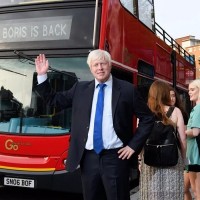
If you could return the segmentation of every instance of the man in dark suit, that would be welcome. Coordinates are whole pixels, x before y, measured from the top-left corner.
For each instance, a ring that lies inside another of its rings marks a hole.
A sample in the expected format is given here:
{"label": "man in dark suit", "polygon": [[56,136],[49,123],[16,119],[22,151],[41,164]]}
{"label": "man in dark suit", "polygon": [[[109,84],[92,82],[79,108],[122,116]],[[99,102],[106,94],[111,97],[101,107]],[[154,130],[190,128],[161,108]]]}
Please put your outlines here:
{"label": "man in dark suit", "polygon": [[[95,79],[92,81],[77,82],[70,90],[61,92],[54,92],[50,86],[46,75],[49,65],[45,55],[41,54],[35,59],[36,70],[38,74],[38,80],[37,91],[50,106],[55,106],[64,109],[68,107],[72,107],[72,113],[71,136],[69,152],[67,160],[67,170],[71,172],[75,170],[80,163],[84,200],[130,200],[129,187],[129,159],[135,152],[139,153],[143,146],[148,136],[153,125],[154,117],[148,107],[132,84],[118,79],[111,75],[111,58],[109,53],[103,50],[94,50],[89,53],[87,62],[91,72]],[[96,107],[99,105],[98,94],[102,88],[103,94],[103,110],[101,114],[97,114]],[[139,119],[138,129],[133,134],[133,115]],[[95,123],[101,118],[101,125]],[[101,132],[97,139],[95,139],[97,133]]]}

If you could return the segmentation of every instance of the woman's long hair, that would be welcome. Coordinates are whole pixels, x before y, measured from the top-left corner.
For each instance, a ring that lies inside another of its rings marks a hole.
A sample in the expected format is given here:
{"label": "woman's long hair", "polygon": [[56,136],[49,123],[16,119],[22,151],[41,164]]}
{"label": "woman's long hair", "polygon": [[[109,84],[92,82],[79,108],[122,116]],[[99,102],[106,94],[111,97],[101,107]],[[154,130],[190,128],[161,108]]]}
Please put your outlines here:
{"label": "woman's long hair", "polygon": [[188,119],[188,115],[185,109],[184,108],[184,107],[181,101],[180,96],[176,90],[176,89],[170,86],[170,91],[174,91],[176,100],[175,101],[175,105],[174,106],[178,107],[181,111],[183,116],[185,125],[187,125]]}
{"label": "woman's long hair", "polygon": [[170,92],[170,88],[168,84],[164,82],[157,80],[155,81],[154,81],[150,87],[148,97],[148,105],[151,111],[155,114],[158,119],[163,121],[164,124],[173,124],[173,123],[166,115],[165,109],[164,108],[165,106],[169,106],[171,105]]}

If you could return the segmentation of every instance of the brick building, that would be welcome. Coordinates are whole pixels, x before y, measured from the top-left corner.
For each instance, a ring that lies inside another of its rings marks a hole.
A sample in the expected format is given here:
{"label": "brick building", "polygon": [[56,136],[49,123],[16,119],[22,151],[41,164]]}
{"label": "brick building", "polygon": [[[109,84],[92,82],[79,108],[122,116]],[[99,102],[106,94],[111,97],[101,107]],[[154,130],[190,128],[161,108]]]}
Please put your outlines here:
{"label": "brick building", "polygon": [[183,37],[176,39],[176,42],[192,55],[196,56],[195,57],[196,71],[196,78],[200,78],[200,39],[195,39],[195,36],[186,36],[184,37]]}

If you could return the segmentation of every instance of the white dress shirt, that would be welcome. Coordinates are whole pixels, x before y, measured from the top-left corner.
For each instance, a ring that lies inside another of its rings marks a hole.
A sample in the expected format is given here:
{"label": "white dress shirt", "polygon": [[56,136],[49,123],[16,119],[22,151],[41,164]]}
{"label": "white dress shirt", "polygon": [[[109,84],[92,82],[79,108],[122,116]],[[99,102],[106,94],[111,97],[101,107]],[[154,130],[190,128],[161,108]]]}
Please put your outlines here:
{"label": "white dress shirt", "polygon": [[38,84],[40,84],[46,80],[47,78],[47,74],[43,74],[45,75],[38,75],[37,78]]}
{"label": "white dress shirt", "polygon": [[[103,143],[104,149],[112,149],[122,147],[123,145],[122,141],[118,138],[116,134],[113,126],[112,109],[112,76],[110,76],[110,78],[105,82],[106,86],[104,89],[104,105],[103,116],[102,129],[102,133]],[[98,92],[99,92],[99,87],[96,86],[100,83],[95,79],[95,89],[93,97],[92,107],[91,111],[90,124],[88,135],[88,137],[85,148],[89,150],[92,150],[93,148],[93,139],[94,125],[94,121],[96,108]]]}

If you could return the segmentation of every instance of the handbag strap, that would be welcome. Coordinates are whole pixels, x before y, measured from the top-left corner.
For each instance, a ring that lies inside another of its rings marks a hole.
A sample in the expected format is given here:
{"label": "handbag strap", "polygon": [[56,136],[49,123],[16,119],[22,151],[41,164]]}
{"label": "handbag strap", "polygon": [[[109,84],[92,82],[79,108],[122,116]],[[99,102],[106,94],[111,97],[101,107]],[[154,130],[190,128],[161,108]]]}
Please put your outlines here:
{"label": "handbag strap", "polygon": [[174,110],[175,107],[174,106],[170,106],[166,114],[167,117],[169,118]]}
{"label": "handbag strap", "polygon": [[[175,129],[174,136],[175,136],[178,148],[181,149],[180,142],[178,138],[178,132],[176,127]],[[175,107],[174,106],[170,106],[166,114],[168,118],[169,118],[174,110]]]}

